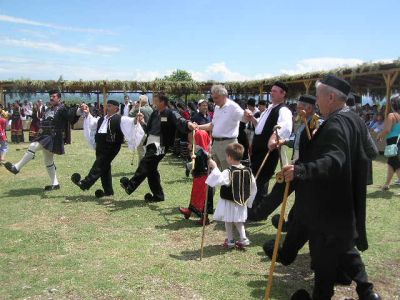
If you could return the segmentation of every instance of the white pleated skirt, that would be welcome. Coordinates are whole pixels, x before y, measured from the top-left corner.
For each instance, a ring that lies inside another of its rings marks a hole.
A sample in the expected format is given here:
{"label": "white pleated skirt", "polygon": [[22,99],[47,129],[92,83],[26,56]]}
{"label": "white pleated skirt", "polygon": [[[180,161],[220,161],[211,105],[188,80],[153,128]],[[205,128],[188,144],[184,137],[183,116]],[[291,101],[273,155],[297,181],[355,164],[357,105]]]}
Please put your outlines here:
{"label": "white pleated skirt", "polygon": [[247,218],[247,206],[241,206],[237,204],[233,201],[225,200],[221,198],[220,198],[213,216],[213,219],[217,221],[230,222],[246,222]]}

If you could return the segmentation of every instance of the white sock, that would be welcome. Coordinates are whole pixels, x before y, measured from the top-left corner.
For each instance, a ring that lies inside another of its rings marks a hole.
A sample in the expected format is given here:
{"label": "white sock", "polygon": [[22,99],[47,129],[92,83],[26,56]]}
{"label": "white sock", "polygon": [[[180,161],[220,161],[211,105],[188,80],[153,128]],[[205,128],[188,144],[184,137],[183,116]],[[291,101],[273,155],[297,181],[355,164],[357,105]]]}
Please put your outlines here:
{"label": "white sock", "polygon": [[247,237],[245,231],[245,227],[243,222],[236,222],[234,223],[239,234],[241,240],[243,240],[247,239]]}
{"label": "white sock", "polygon": [[46,150],[43,150],[44,161],[48,174],[50,178],[52,186],[53,185],[58,185],[59,183],[57,179],[56,173],[56,169],[53,158],[53,153],[50,152]]}
{"label": "white sock", "polygon": [[233,223],[231,222],[225,222],[225,227],[228,241],[234,240],[233,239]]}
{"label": "white sock", "polygon": [[30,160],[32,160],[35,156],[35,152],[40,148],[40,144],[37,142],[35,142],[30,144],[27,151],[19,162],[14,165],[19,172]]}

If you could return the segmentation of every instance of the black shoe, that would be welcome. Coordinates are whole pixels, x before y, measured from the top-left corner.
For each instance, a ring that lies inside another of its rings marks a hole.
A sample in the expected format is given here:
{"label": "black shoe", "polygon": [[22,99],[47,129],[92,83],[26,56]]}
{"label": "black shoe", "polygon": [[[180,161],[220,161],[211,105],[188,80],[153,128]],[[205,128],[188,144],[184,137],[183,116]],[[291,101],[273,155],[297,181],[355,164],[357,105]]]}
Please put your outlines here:
{"label": "black shoe", "polygon": [[4,165],[7,170],[14,174],[18,174],[19,172],[13,164],[9,162],[6,162]]}
{"label": "black shoe", "polygon": [[[271,222],[273,226],[277,229],[278,229],[279,222],[280,216],[280,214],[278,214],[274,215],[271,219]],[[284,219],[282,227],[282,232],[287,232],[287,221],[286,223]]]}
{"label": "black shoe", "polygon": [[144,197],[144,200],[147,202],[161,202],[165,200],[160,198],[154,197],[151,193],[147,193]]}
{"label": "black shoe", "polygon": [[303,289],[299,289],[301,290],[298,290],[292,295],[290,299],[293,300],[312,300],[312,299],[309,293],[305,290]]}
{"label": "black shoe", "polygon": [[186,177],[189,177],[190,173],[190,169],[189,169],[187,164],[185,164],[185,173]]}
{"label": "black shoe", "polygon": [[380,295],[375,292],[370,292],[367,296],[361,297],[360,296],[360,300],[381,300],[381,299]]}
{"label": "black shoe", "polygon": [[45,186],[44,190],[47,191],[58,190],[60,189],[60,185],[58,184],[56,185],[51,185]]}
{"label": "black shoe", "polygon": [[264,243],[263,245],[263,249],[266,255],[272,260],[274,247],[275,241],[275,239],[271,240],[269,240]]}
{"label": "black shoe", "polygon": [[78,173],[73,173],[71,177],[71,181],[76,185],[82,190],[85,190],[86,189],[83,184],[81,180],[81,175]]}
{"label": "black shoe", "polygon": [[98,198],[106,197],[107,196],[111,196],[115,194],[113,193],[105,193],[103,190],[99,189],[95,191],[95,196]]}
{"label": "black shoe", "polygon": [[122,177],[120,180],[120,184],[121,186],[125,191],[128,195],[132,194],[134,190],[131,184],[129,179],[126,177]]}

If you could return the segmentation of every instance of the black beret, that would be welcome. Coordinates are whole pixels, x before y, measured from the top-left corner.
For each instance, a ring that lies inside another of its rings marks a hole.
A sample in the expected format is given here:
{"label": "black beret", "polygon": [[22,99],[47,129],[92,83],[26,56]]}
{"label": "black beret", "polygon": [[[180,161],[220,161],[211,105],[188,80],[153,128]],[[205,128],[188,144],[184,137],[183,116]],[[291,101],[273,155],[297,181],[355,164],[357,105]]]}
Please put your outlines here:
{"label": "black beret", "polygon": [[303,95],[297,100],[300,102],[308,103],[312,105],[315,105],[316,101],[316,97],[315,97],[311,95]]}
{"label": "black beret", "polygon": [[107,104],[115,105],[113,106],[119,106],[120,103],[118,101],[114,100],[109,100],[108,99]]}
{"label": "black beret", "polygon": [[253,98],[249,98],[247,102],[247,105],[254,106],[255,106],[256,102],[257,101]]}
{"label": "black beret", "polygon": [[280,81],[277,81],[272,85],[280,87],[282,89],[287,93],[288,92],[288,88],[286,84]]}
{"label": "black beret", "polygon": [[351,88],[350,84],[346,81],[336,76],[329,74],[325,76],[320,80],[321,83],[329,86],[334,88],[338,90],[347,96],[349,93],[351,89]]}

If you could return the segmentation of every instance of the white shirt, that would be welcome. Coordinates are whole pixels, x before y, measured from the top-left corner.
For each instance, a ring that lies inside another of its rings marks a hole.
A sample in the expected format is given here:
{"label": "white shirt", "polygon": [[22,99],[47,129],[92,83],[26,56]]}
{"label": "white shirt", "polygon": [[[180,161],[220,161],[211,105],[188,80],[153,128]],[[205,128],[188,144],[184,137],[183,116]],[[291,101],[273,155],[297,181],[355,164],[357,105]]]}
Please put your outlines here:
{"label": "white shirt", "polygon": [[[124,136],[128,143],[128,149],[134,150],[140,143],[144,136],[144,131],[138,121],[136,125],[133,118],[122,116],[121,119],[120,128]],[[83,130],[84,136],[90,145],[94,150],[96,147],[95,138],[99,117],[95,118],[90,113],[84,118]],[[106,115],[97,133],[107,133],[107,128],[109,123],[109,119]],[[79,108],[77,112],[78,115]]]}
{"label": "white shirt", "polygon": [[129,114],[129,108],[130,104],[129,101],[126,105],[125,103],[123,114],[123,116],[128,116]]}
{"label": "white shirt", "polygon": [[212,136],[216,138],[237,138],[239,131],[239,124],[241,120],[244,120],[244,110],[237,104],[233,100],[227,99],[226,103],[222,107],[216,106],[214,112],[212,123],[213,127],[212,132]]}
{"label": "white shirt", "polygon": [[105,115],[102,123],[98,131],[98,133],[107,133],[108,126],[109,122],[110,119],[113,115],[110,117],[107,116],[109,115]]}
{"label": "white shirt", "polygon": [[[281,107],[279,111],[279,115],[277,123],[281,128],[279,129],[278,130],[279,137],[282,139],[288,139],[290,136],[292,131],[293,125],[292,113],[291,112],[287,107],[283,106],[284,107]],[[255,134],[259,136],[262,132],[265,124],[270,114],[271,110],[280,104],[275,104],[273,105],[269,105],[267,110],[263,112],[258,120],[258,124],[255,128]]]}

